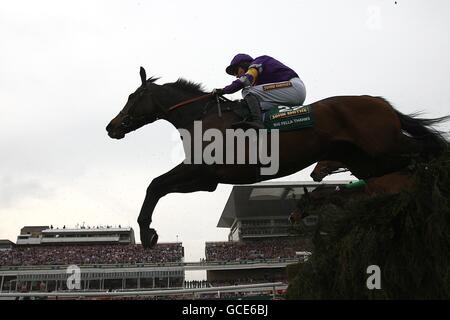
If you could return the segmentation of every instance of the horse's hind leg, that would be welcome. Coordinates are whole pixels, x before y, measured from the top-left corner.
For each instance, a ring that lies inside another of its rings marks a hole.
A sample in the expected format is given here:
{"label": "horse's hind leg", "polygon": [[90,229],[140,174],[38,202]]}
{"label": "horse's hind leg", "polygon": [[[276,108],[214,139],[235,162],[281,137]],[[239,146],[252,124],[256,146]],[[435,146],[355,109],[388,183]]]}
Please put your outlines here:
{"label": "horse's hind leg", "polygon": [[150,248],[156,244],[157,240],[157,235],[155,230],[149,228],[154,209],[159,199],[170,193],[188,193],[198,191],[214,191],[217,186],[217,182],[211,182],[209,177],[204,177],[204,171],[201,166],[195,165],[187,165],[183,163],[174,168],[170,171],[156,178],[152,181],[147,189],[146,196],[139,215],[138,222],[140,229],[140,236],[143,247]]}

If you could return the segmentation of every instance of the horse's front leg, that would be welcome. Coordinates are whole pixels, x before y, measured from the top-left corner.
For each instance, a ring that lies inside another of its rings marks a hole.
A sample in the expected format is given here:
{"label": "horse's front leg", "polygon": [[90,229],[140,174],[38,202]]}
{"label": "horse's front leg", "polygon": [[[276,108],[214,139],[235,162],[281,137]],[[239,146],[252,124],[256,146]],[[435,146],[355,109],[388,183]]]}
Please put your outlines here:
{"label": "horse's front leg", "polygon": [[156,231],[153,229],[149,228],[151,222],[154,209],[159,199],[170,193],[178,192],[181,193],[186,193],[198,191],[214,191],[218,184],[210,177],[205,177],[203,167],[198,165],[189,165],[182,163],[166,173],[156,178],[152,181],[147,189],[146,196],[142,206],[138,220],[138,222],[140,229],[140,236],[142,244],[145,248],[150,248],[156,245],[158,238]]}

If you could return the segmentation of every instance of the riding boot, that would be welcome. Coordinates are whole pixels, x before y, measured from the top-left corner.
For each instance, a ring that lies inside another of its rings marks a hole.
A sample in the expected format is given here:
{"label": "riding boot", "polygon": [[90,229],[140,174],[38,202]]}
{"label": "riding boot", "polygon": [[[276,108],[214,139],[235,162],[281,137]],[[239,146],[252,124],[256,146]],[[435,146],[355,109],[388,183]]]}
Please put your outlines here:
{"label": "riding boot", "polygon": [[260,108],[260,104],[256,96],[255,96],[251,94],[247,94],[244,98],[246,102],[249,109],[250,113],[249,117],[243,121],[235,123],[231,126],[234,128],[249,128],[262,129],[265,127],[264,126],[261,119],[262,117],[262,113]]}

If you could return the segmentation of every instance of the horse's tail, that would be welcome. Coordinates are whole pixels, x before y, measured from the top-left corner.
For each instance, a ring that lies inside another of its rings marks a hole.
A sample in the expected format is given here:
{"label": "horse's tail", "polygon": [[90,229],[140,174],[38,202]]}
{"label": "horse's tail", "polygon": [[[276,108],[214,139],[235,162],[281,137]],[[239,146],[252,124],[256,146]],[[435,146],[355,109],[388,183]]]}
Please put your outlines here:
{"label": "horse's tail", "polygon": [[435,125],[450,120],[450,115],[437,118],[424,118],[418,117],[421,113],[417,113],[406,115],[394,109],[400,121],[402,130],[415,139],[420,141],[424,147],[425,156],[439,156],[448,150],[449,146],[449,141],[444,137],[445,133],[432,127]]}

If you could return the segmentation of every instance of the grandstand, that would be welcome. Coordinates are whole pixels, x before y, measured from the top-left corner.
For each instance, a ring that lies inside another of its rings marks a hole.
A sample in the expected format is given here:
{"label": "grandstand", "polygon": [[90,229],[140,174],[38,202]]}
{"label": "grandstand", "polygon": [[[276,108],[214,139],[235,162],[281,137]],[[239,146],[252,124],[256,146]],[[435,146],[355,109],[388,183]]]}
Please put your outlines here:
{"label": "grandstand", "polygon": [[[234,186],[219,220],[217,227],[222,228],[229,228],[230,232],[228,238],[229,241],[242,241],[254,239],[258,240],[278,238],[285,238],[298,235],[293,233],[288,218],[295,207],[296,203],[302,196],[304,192],[304,186],[311,192],[320,184],[311,182],[294,182],[290,183],[282,182],[272,182],[249,185]],[[325,181],[321,183],[337,187],[347,184],[350,181]]]}
{"label": "grandstand", "polygon": [[115,228],[107,226],[108,227],[102,227],[88,228],[84,227],[72,229],[66,229],[64,225],[62,229],[45,226],[27,226],[22,228],[20,234],[17,239],[17,245],[30,245],[63,244],[85,244],[89,243],[96,244],[135,244],[134,232],[132,228],[125,228],[119,227]]}
{"label": "grandstand", "polygon": [[0,239],[0,251],[4,250],[8,250],[12,248],[14,245],[15,244],[11,241],[6,239]]}
{"label": "grandstand", "polygon": [[17,239],[17,243],[4,250],[0,251],[0,292],[55,291],[66,290],[67,279],[71,274],[66,272],[69,265],[77,265],[81,270],[81,277],[80,290],[129,290],[167,288],[182,288],[184,280],[184,269],[182,264],[184,259],[184,250],[181,243],[161,243],[153,250],[145,250],[139,245],[135,244],[133,228],[111,227],[83,228],[65,229],[67,228],[56,229],[46,226],[27,226],[22,229]]}

